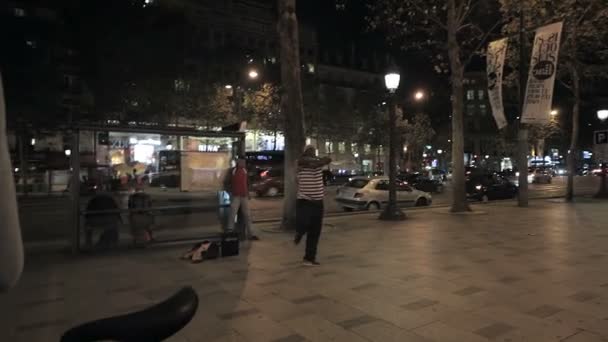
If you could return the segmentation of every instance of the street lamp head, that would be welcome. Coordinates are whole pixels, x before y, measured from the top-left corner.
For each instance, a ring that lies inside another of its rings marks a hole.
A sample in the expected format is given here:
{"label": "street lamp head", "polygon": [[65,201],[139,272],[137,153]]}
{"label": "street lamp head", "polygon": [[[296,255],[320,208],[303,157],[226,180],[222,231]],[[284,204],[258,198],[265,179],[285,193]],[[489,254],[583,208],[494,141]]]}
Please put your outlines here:
{"label": "street lamp head", "polygon": [[606,121],[604,120],[608,119],[608,110],[606,109],[602,109],[604,110],[598,110],[597,113],[597,117],[602,121]]}
{"label": "street lamp head", "polygon": [[228,84],[226,86],[225,84],[225,89],[232,89],[232,85]]}
{"label": "street lamp head", "polygon": [[414,97],[416,101],[420,101],[424,99],[425,95],[424,92],[420,91],[417,91],[414,96]]}
{"label": "street lamp head", "polygon": [[558,115],[559,111],[555,109],[553,109],[552,111],[551,109],[550,115],[554,116]]}
{"label": "street lamp head", "polygon": [[259,75],[257,71],[253,69],[249,71],[248,75],[250,79],[256,79]]}
{"label": "street lamp head", "polygon": [[394,72],[390,72],[385,75],[385,85],[388,90],[392,93],[394,93],[398,87],[399,86],[400,78],[400,74],[397,72],[392,71]]}

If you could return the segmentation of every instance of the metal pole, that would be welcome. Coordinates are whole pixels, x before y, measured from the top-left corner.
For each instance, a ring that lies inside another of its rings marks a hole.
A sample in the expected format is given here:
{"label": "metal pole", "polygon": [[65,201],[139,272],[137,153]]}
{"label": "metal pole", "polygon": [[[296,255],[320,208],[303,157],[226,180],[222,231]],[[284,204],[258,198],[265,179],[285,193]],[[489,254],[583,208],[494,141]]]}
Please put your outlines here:
{"label": "metal pole", "polygon": [[72,234],[70,234],[70,240],[71,250],[73,254],[78,253],[80,248],[80,163],[79,140],[79,130],[73,130],[72,133],[70,151],[71,149],[70,160],[70,166],[72,173],[70,188],[71,188],[72,210]]}
{"label": "metal pole", "polygon": [[405,219],[405,214],[400,209],[397,204],[396,185],[397,180],[396,177],[397,170],[396,166],[397,147],[396,114],[394,96],[392,92],[389,99],[389,162],[389,199],[388,204],[380,216],[380,220],[401,220]]}
{"label": "metal pole", "polygon": [[518,155],[519,181],[518,207],[528,207],[528,163],[527,159],[528,149],[528,131],[526,125],[521,122],[523,115],[523,109],[525,96],[526,74],[524,71],[525,67],[525,49],[524,51],[525,38],[524,15],[523,0],[520,0],[519,26],[519,38],[520,42],[519,47],[519,81],[520,85],[519,104],[520,114],[519,118],[518,143]]}
{"label": "metal pole", "polygon": [[19,145],[20,165],[20,171],[22,186],[22,193],[27,196],[28,192],[28,186],[27,188],[28,178],[28,160],[26,143],[26,130],[24,129],[20,132],[18,141]]}

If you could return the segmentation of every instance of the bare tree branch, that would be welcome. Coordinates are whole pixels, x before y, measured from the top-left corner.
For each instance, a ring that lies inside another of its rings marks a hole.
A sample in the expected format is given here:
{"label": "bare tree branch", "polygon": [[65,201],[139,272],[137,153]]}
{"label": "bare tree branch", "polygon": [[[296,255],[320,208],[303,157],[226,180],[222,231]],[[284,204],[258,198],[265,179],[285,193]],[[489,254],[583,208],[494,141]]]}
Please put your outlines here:
{"label": "bare tree branch", "polygon": [[489,30],[488,29],[480,40],[478,44],[470,53],[463,64],[466,67],[471,61],[475,54],[482,46],[486,44],[487,40],[494,30],[499,27],[502,23],[502,21],[498,20]]}
{"label": "bare tree branch", "polygon": [[459,26],[463,23],[470,12],[471,10],[472,0],[462,0],[459,7],[457,11],[457,21]]}

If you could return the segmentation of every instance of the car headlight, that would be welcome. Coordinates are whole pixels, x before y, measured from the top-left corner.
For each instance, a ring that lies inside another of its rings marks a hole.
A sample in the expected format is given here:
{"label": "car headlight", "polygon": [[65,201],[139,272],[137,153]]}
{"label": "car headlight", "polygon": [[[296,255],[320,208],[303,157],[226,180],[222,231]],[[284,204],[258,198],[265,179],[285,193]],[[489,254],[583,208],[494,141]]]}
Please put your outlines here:
{"label": "car headlight", "polygon": [[477,190],[481,190],[482,189],[482,185],[476,185],[475,188]]}

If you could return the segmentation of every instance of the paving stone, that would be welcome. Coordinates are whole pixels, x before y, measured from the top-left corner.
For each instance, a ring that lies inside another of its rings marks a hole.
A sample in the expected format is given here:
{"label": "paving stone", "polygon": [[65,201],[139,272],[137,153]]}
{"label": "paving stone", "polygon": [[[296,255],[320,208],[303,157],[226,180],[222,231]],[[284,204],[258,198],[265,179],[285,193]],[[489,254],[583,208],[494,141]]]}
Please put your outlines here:
{"label": "paving stone", "polygon": [[362,342],[366,341],[362,337],[339,326],[319,317],[312,315],[306,315],[290,320],[282,322],[290,328],[307,339],[313,341],[337,341]]}
{"label": "paving stone", "polygon": [[378,320],[352,328],[352,331],[365,338],[374,342],[431,342],[431,341],[421,336],[400,328],[390,323],[383,320]]}
{"label": "paving stone", "polygon": [[400,279],[407,282],[408,281],[419,279],[423,277],[423,275],[419,274],[412,274],[401,277]]}
{"label": "paving stone", "polygon": [[229,320],[242,317],[244,316],[248,316],[253,315],[259,313],[259,310],[256,308],[252,308],[254,309],[249,309],[236,311],[228,313],[222,314],[218,314],[218,317],[223,320]]}
{"label": "paving stone", "polygon": [[598,297],[598,295],[593,293],[584,291],[580,291],[568,297],[578,302],[585,302],[589,301]]}
{"label": "paving stone", "polygon": [[341,258],[343,258],[346,256],[343,254],[332,254],[334,255],[329,255],[324,257],[325,260],[333,260]]}
{"label": "paving stone", "polygon": [[366,324],[370,323],[374,321],[378,320],[378,318],[368,315],[364,315],[359,317],[339,322],[336,324],[346,329],[350,329]]}
{"label": "paving stone", "polygon": [[16,327],[16,331],[19,332],[26,332],[39,329],[42,329],[54,326],[63,325],[67,323],[67,319],[52,319],[50,320],[45,320],[33,322],[24,325],[20,325]]}
{"label": "paving stone", "polygon": [[540,274],[542,274],[553,271],[549,268],[538,268],[530,271],[533,273]]}
{"label": "paving stone", "polygon": [[319,295],[314,295],[310,296],[302,297],[291,300],[294,304],[302,304],[311,302],[326,299],[326,297]]}
{"label": "paving stone", "polygon": [[546,318],[551,316],[563,310],[561,308],[549,305],[542,305],[532,310],[527,312],[527,314],[540,318]]}
{"label": "paving stone", "polygon": [[357,286],[351,288],[351,290],[356,291],[361,291],[379,287],[379,285],[376,283],[367,283]]}
{"label": "paving stone", "polygon": [[142,288],[138,285],[128,285],[130,286],[125,286],[113,288],[106,291],[109,294],[115,294],[120,293],[133,292],[141,289]]}
{"label": "paving stone", "polygon": [[506,284],[509,284],[523,280],[522,279],[522,278],[514,276],[507,276],[499,279],[499,282]]}
{"label": "paving stone", "polygon": [[317,278],[320,277],[331,275],[337,274],[337,272],[335,271],[321,271],[323,272],[319,272],[313,273],[313,277]]}
{"label": "paving stone", "polygon": [[401,307],[402,307],[409,310],[418,310],[432,306],[440,302],[437,301],[428,299],[422,299],[417,301],[402,305]]}
{"label": "paving stone", "polygon": [[51,298],[39,300],[25,302],[21,305],[24,307],[30,307],[55,303],[62,302],[66,301],[64,297],[57,297],[55,298]]}
{"label": "paving stone", "polygon": [[471,287],[467,287],[454,292],[452,293],[454,294],[462,296],[467,296],[471,295],[484,291],[483,289],[473,286],[469,286]]}
{"label": "paving stone", "polygon": [[272,342],[303,342],[307,340],[302,336],[298,334],[294,334],[281,338],[273,340]]}
{"label": "paving stone", "polygon": [[500,336],[505,334],[515,328],[505,323],[495,323],[475,331],[476,334],[484,337],[490,339],[495,339]]}

